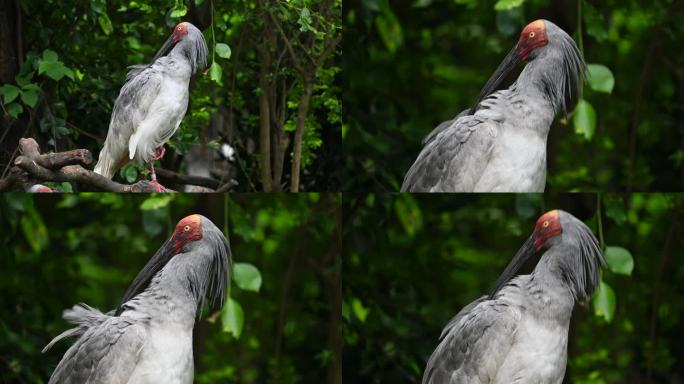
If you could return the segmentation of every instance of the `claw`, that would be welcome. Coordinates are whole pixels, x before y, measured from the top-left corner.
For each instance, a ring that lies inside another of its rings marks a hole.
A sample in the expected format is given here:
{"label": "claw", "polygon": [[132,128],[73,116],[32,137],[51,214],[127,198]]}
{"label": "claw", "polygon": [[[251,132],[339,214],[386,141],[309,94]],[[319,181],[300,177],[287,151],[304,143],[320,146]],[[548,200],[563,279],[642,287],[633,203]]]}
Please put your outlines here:
{"label": "claw", "polygon": [[[168,190],[164,187],[157,181],[156,174],[154,168],[153,162],[151,162],[150,165],[151,175],[151,179],[150,183],[154,186],[157,192],[168,192]],[[162,157],[163,155],[163,150],[162,152]]]}

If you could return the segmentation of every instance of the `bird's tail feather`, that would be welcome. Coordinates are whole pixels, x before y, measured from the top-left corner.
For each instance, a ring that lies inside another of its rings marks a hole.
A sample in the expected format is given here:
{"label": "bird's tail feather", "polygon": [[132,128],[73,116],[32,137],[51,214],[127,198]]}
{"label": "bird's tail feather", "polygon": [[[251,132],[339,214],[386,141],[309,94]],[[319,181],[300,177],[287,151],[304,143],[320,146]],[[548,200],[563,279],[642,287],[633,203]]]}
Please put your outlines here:
{"label": "bird's tail feather", "polygon": [[63,332],[48,343],[42,351],[43,354],[50,349],[55,344],[62,339],[73,336],[79,336],[86,332],[90,328],[98,325],[105,321],[109,316],[108,314],[104,314],[97,309],[83,303],[81,303],[63,311],[63,318],[71,324],[77,325],[77,327],[67,330]]}
{"label": "bird's tail feather", "polygon": [[108,155],[108,151],[106,151],[107,146],[105,145],[99,154],[99,158],[97,162],[93,171],[101,175],[110,179],[114,176],[113,168],[113,159]]}

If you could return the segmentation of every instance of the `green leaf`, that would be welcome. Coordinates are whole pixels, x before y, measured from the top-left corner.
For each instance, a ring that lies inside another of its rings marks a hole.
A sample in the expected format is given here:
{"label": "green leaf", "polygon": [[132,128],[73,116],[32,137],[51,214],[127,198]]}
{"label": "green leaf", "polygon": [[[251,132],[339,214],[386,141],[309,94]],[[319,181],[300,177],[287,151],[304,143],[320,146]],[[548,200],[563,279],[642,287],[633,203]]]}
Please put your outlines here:
{"label": "green leaf", "polygon": [[525,0],[498,0],[494,7],[495,11],[504,11],[519,7],[523,4]]}
{"label": "green leaf", "polygon": [[40,253],[44,247],[48,242],[48,232],[42,218],[35,210],[32,209],[24,214],[21,219],[21,227],[27,241],[35,253]]}
{"label": "green leaf", "polygon": [[400,24],[398,19],[390,7],[388,1],[384,1],[381,7],[381,11],[376,19],[376,27],[380,36],[388,50],[393,54],[403,43],[403,36],[401,24]]}
{"label": "green leaf", "polygon": [[133,183],[137,180],[138,174],[138,172],[135,166],[131,164],[130,164],[122,168],[121,172],[120,172],[123,178],[129,183]]}
{"label": "green leaf", "polygon": [[141,204],[140,209],[144,211],[149,210],[154,210],[162,208],[168,205],[171,201],[173,197],[169,194],[153,194],[144,200]]}
{"label": "green leaf", "polygon": [[626,249],[621,247],[613,246],[607,246],[605,253],[605,258],[609,268],[611,271],[617,274],[621,274],[630,276],[633,270],[634,265],[634,261],[632,256],[630,252]]}
{"label": "green leaf", "polygon": [[353,298],[352,300],[351,307],[352,305],[352,310],[355,315],[361,322],[365,322],[366,319],[370,311],[370,309],[365,307],[364,306],[362,302],[357,298]]}
{"label": "green leaf", "polygon": [[42,61],[51,62],[55,62],[58,60],[58,56],[56,52],[55,52],[51,50],[47,49],[43,51],[42,60]]}
{"label": "green leaf", "polygon": [[239,339],[243,329],[244,321],[244,312],[240,304],[232,298],[229,298],[222,310],[221,313],[222,330],[228,333],[232,333],[236,339]]}
{"label": "green leaf", "polygon": [[62,192],[69,193],[73,192],[73,188],[70,182],[62,182],[61,184],[60,182],[60,187],[62,191]]}
{"label": "green leaf", "polygon": [[180,5],[172,10],[170,17],[174,18],[178,18],[182,17],[186,15],[188,10],[187,8],[188,7],[183,4]]}
{"label": "green leaf", "polygon": [[594,109],[590,103],[583,99],[580,99],[575,108],[572,119],[576,133],[584,136],[585,139],[590,140],[594,134],[596,126],[596,115]]}
{"label": "green leaf", "polygon": [[608,196],[605,200],[605,207],[606,215],[615,221],[618,225],[622,225],[626,220],[627,216],[624,207],[624,205],[620,197],[612,196]]}
{"label": "green leaf", "polygon": [[195,6],[200,6],[204,1],[205,0],[195,0]]}
{"label": "green leaf", "polygon": [[615,83],[614,77],[610,69],[604,65],[598,64],[587,64],[588,72],[588,76],[587,78],[590,88],[598,92],[602,92],[611,94]]}
{"label": "green leaf", "polygon": [[233,267],[233,279],[239,288],[249,291],[258,292],[260,289],[262,282],[262,277],[260,271],[253,265],[249,263],[235,263]]}
{"label": "green leaf", "polygon": [[421,211],[413,197],[409,194],[404,194],[395,200],[394,208],[397,216],[408,236],[413,237],[417,231],[422,228],[422,215]]}
{"label": "green leaf", "polygon": [[0,87],[0,94],[3,98],[4,99],[4,103],[7,104],[13,101],[19,95],[20,89],[13,85],[7,84],[6,84]]}
{"label": "green leaf", "polygon": [[113,27],[110,19],[106,13],[103,13],[98,16],[98,22],[102,30],[105,34],[106,35],[110,35],[113,31]]}
{"label": "green leaf", "polygon": [[592,299],[595,316],[602,317],[608,322],[611,322],[614,315],[616,304],[614,290],[606,283],[601,280],[598,290],[594,294]]}
{"label": "green leaf", "polygon": [[222,79],[221,81],[222,75],[222,69],[218,63],[214,61],[211,66],[209,72],[210,70],[210,79],[220,85],[222,85]]}
{"label": "green leaf", "polygon": [[8,105],[7,106],[7,113],[14,118],[16,118],[23,112],[23,108],[20,104],[15,102]]}
{"label": "green leaf", "polygon": [[32,90],[23,90],[21,94],[21,99],[23,103],[32,108],[37,104],[38,98],[38,93]]}
{"label": "green leaf", "polygon": [[70,69],[65,66],[62,62],[56,61],[39,61],[39,75],[44,73],[49,77],[56,81],[61,80],[65,75],[73,80],[75,76],[74,72]]}
{"label": "green leaf", "polygon": [[221,58],[228,59],[231,57],[231,49],[227,44],[223,43],[217,43],[215,47],[216,52]]}

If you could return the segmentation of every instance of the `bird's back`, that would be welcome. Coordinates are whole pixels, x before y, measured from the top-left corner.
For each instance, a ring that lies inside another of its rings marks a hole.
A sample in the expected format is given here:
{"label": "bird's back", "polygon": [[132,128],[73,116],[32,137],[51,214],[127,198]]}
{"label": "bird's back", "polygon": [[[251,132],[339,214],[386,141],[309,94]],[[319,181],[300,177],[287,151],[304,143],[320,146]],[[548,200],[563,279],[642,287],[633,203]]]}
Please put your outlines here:
{"label": "bird's back", "polygon": [[558,383],[562,382],[566,365],[569,322],[572,305],[561,293],[541,290],[533,275],[523,275],[515,278],[492,298],[484,296],[465,307],[450,321],[443,331],[440,344],[429,359],[423,378],[423,384],[463,384]]}

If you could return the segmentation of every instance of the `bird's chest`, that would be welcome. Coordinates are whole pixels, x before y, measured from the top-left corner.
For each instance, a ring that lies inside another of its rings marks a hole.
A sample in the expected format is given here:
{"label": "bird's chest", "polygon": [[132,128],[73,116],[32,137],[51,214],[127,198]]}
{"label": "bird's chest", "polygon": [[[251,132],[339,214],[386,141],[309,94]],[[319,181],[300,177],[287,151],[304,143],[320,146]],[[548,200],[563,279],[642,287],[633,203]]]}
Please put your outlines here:
{"label": "bird's chest", "polygon": [[543,192],[546,175],[546,137],[542,138],[528,131],[516,131],[515,128],[503,127],[492,150],[490,160],[475,187],[475,191],[506,192]]}
{"label": "bird's chest", "polygon": [[141,350],[139,362],[128,384],[150,384],[155,383],[188,384],[193,383],[193,370],[192,329],[188,330],[181,327],[167,326],[163,327],[150,327],[148,340]]}
{"label": "bird's chest", "polygon": [[189,96],[188,81],[183,78],[178,78],[171,76],[167,76],[160,89],[159,93],[152,106],[151,111],[155,111],[160,114],[175,122],[180,121],[185,114],[187,108]]}
{"label": "bird's chest", "polygon": [[521,318],[521,323],[516,332],[515,341],[495,377],[493,384],[525,383],[530,384],[560,384],[563,379],[566,366],[568,329],[560,323],[536,320],[530,317]]}
{"label": "bird's chest", "polygon": [[475,187],[475,192],[543,192],[546,179],[546,144],[548,132],[554,116],[552,108],[547,103],[536,99],[530,100],[514,98],[505,105],[505,118],[499,123],[497,139],[491,150],[488,163]]}

